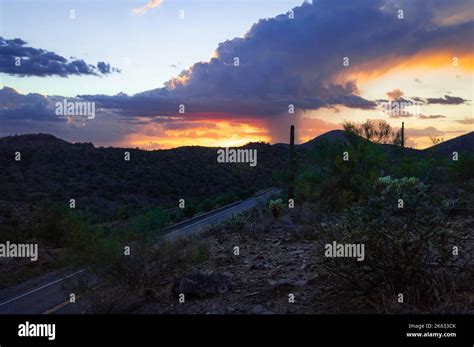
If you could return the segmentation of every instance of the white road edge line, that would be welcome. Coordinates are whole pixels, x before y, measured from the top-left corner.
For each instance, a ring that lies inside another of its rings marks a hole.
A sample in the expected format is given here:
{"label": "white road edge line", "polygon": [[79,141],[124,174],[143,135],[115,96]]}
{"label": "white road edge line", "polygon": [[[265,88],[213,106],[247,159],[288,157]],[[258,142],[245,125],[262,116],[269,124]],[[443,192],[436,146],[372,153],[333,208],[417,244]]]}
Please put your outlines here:
{"label": "white road edge line", "polygon": [[[19,299],[29,295],[35,292],[57,283],[74,276],[87,270],[82,268],[81,270],[69,275],[49,283],[18,296],[1,303],[0,302],[0,306],[2,306]],[[185,227],[164,235],[163,234],[163,238],[166,238],[178,232],[182,231],[191,227],[195,225],[203,222],[209,219],[217,216],[221,214],[226,213],[238,207],[242,207],[242,205],[247,201],[243,201],[241,204],[234,206],[227,210],[222,211],[216,214],[194,223]],[[255,200],[251,199],[247,202],[253,201],[257,201],[260,196],[264,195],[269,192],[266,192],[256,197],[255,196]]]}
{"label": "white road edge line", "polygon": [[166,234],[161,237],[166,238],[174,234],[182,231],[191,227],[195,225],[203,222],[209,219],[217,216],[224,213],[227,213],[232,210],[238,208],[236,207],[241,207],[247,202],[258,200],[258,197],[256,197],[255,200],[252,199],[244,201],[241,204],[234,206],[227,210],[222,211],[218,213],[208,217],[202,220],[196,222],[183,228],[176,230],[170,233]]}
{"label": "white road edge line", "polygon": [[69,278],[85,271],[86,271],[86,269],[82,269],[70,275],[69,275],[54,281],[46,284],[42,286],[25,293],[11,299],[2,303],[0,303],[0,306],[2,306],[19,299],[29,295],[35,292],[40,290]]}
{"label": "white road edge line", "polygon": [[220,213],[215,214],[204,219],[196,222],[183,228],[179,229],[167,234],[163,235],[163,238],[167,237],[176,233],[180,232],[189,228],[197,224],[199,224],[205,221],[214,217],[218,216],[223,213],[228,212],[237,207],[241,207],[241,205],[236,205],[227,210],[219,212]]}

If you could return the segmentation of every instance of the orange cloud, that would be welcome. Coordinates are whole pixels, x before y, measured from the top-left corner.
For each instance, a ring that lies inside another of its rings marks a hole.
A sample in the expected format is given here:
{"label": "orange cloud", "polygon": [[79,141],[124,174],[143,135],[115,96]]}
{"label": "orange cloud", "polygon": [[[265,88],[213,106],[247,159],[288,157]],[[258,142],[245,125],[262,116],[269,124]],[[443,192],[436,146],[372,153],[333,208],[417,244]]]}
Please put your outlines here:
{"label": "orange cloud", "polygon": [[150,0],[149,3],[148,3],[141,7],[135,8],[133,10],[134,13],[137,14],[141,14],[145,13],[150,9],[157,7],[162,4],[163,0]]}
{"label": "orange cloud", "polygon": [[394,100],[398,99],[405,94],[400,90],[398,89],[393,89],[395,90],[386,93],[386,94],[390,99]]}
{"label": "orange cloud", "polygon": [[334,77],[334,81],[341,83],[348,80],[355,80],[359,82],[365,82],[382,76],[394,70],[405,70],[421,68],[432,69],[452,67],[454,69],[460,69],[469,72],[474,72],[474,53],[470,47],[466,47],[458,50],[447,50],[443,52],[437,50],[425,51],[409,57],[385,57],[358,64],[355,63],[347,70],[342,71]]}
{"label": "orange cloud", "polygon": [[163,124],[149,123],[138,129],[133,133],[126,136],[121,145],[127,147],[137,147],[148,150],[161,149],[166,149],[184,146],[201,146],[212,147],[227,146],[231,147],[244,145],[249,142],[255,142],[259,141],[270,142],[271,139],[266,130],[258,125],[246,121],[240,122],[234,122],[224,119],[220,120],[215,119],[203,121],[201,120],[192,121],[174,122],[170,124]]}

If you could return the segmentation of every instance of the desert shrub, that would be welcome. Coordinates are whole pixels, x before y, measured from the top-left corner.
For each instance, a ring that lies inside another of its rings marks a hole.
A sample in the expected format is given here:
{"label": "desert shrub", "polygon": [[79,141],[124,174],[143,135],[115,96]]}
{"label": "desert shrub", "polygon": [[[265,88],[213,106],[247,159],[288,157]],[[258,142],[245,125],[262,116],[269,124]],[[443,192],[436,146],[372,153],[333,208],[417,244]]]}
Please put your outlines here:
{"label": "desert shrub", "polygon": [[271,180],[271,184],[274,186],[283,186],[287,184],[287,175],[286,171],[280,170],[274,170],[272,173]]}
{"label": "desert shrub", "polygon": [[450,167],[450,171],[453,177],[459,180],[468,180],[474,178],[474,155],[465,153],[460,153],[458,161],[451,161]]}
{"label": "desert shrub", "polygon": [[[40,228],[40,236],[57,247],[67,247],[71,255],[70,259],[72,263],[86,266],[99,275],[101,279],[109,282],[118,283],[130,290],[142,287],[147,278],[147,272],[153,260],[153,237],[161,228],[167,219],[167,215],[159,209],[153,209],[140,216],[133,217],[125,230],[107,229],[91,225],[82,219],[79,214],[67,209],[55,208],[50,212]],[[130,254],[125,254],[125,247],[130,247]]]}
{"label": "desert shrub", "polygon": [[198,237],[196,238],[191,237],[189,238],[180,238],[175,240],[163,242],[159,244],[159,248],[153,253],[153,260],[156,266],[155,267],[161,274],[176,271],[183,271],[194,265],[198,264],[209,259],[210,254],[209,245],[203,240]]}
{"label": "desert shrub", "polygon": [[26,240],[31,236],[31,228],[25,225],[21,225],[21,220],[27,219],[20,214],[14,214],[13,209],[9,206],[0,206],[0,242],[10,241],[11,242],[18,242]]}
{"label": "desert shrub", "polygon": [[[104,267],[109,268],[124,256],[124,247],[133,245],[134,251],[132,255],[138,253],[146,254],[146,249],[150,248],[155,236],[166,223],[168,216],[158,208],[147,211],[144,215],[133,217],[125,230],[105,229],[99,226],[93,226],[82,218],[79,213],[66,208],[56,207],[48,211],[37,231],[35,236],[53,247],[68,248],[71,253],[71,261],[76,263],[85,264],[92,267]],[[133,257],[127,258],[131,262],[135,261]]]}
{"label": "desert shrub", "polygon": [[229,192],[219,195],[215,200],[216,206],[223,206],[239,200],[239,196],[235,193]]}
{"label": "desert shrub", "polygon": [[126,207],[124,207],[122,206],[116,210],[116,218],[120,220],[125,220],[129,218],[130,216],[129,212]]}
{"label": "desert shrub", "polygon": [[[410,309],[415,312],[431,310],[447,298],[445,294],[462,285],[461,266],[456,263],[457,258],[452,255],[453,244],[462,249],[464,235],[468,229],[466,225],[457,227],[448,224],[447,216],[439,197],[429,194],[428,186],[415,178],[392,179],[386,176],[377,182],[374,193],[364,204],[356,204],[345,210],[339,217],[336,225],[321,230],[321,245],[334,242],[345,244],[363,244],[365,248],[365,259],[359,262],[354,258],[323,258],[322,265],[329,272],[331,280],[331,295],[345,306],[358,302],[384,312]],[[404,293],[406,305],[396,305],[397,293]],[[398,208],[398,198],[404,199],[404,208]],[[386,303],[388,297],[391,304]]]}
{"label": "desert shrub", "polygon": [[388,122],[384,120],[366,120],[365,122],[360,124],[346,121],[343,124],[344,129],[349,136],[354,137],[360,137],[372,142],[377,143],[387,143],[399,145],[401,144],[401,135],[400,130],[396,131],[392,129],[392,128]]}
{"label": "desert shrub", "polygon": [[185,208],[183,210],[183,214],[184,214],[186,218],[190,218],[196,214],[199,210],[198,206],[190,202],[189,202],[185,204]]}
{"label": "desert shrub", "polygon": [[[107,254],[108,260],[106,263],[94,263],[92,268],[100,277],[104,281],[106,286],[114,288],[118,288],[123,292],[133,296],[137,294],[140,296],[150,289],[155,290],[159,288],[157,282],[163,274],[169,274],[186,270],[209,259],[210,252],[208,244],[202,240],[191,238],[184,238],[171,241],[162,242],[153,246],[142,239],[136,240],[130,243],[126,243],[122,240],[119,241],[118,247],[111,247],[111,253]],[[123,244],[130,244],[132,252],[127,256],[123,256]]]}
{"label": "desert shrub", "polygon": [[[315,151],[312,155],[314,167],[305,171],[298,177],[296,190],[299,201],[310,201],[320,200],[322,208],[333,211],[340,211],[355,202],[365,201],[372,191],[373,187],[379,176],[380,172],[385,166],[387,162],[387,158],[385,154],[380,148],[368,141],[360,140],[352,146],[345,145],[341,143],[325,143],[316,146]],[[350,160],[343,160],[344,151],[348,153]]]}
{"label": "desert shrub", "polygon": [[166,226],[170,219],[170,215],[161,209],[159,208],[151,208],[144,213],[134,217],[130,219],[129,224],[129,229],[133,232],[140,234],[144,234],[152,237],[158,233],[162,228]]}
{"label": "desert shrub", "polygon": [[398,199],[402,199],[403,204],[410,208],[418,203],[420,199],[424,198],[429,187],[416,177],[405,177],[398,179],[393,179],[389,176],[385,177],[380,177],[378,181],[378,190],[376,191],[379,195],[379,199],[383,201],[398,201]]}
{"label": "desert shrub", "polygon": [[212,210],[214,207],[214,203],[212,199],[208,198],[207,198],[203,200],[200,206],[200,210],[201,209],[206,212]]}
{"label": "desert shrub", "polygon": [[[237,214],[226,220],[209,228],[206,233],[208,235],[227,235],[231,233],[237,233],[242,240],[246,240],[248,236],[255,237],[258,232],[265,231],[265,228],[271,218],[271,206],[262,202],[256,207],[242,213]],[[258,224],[254,222],[258,220]]]}
{"label": "desert shrub", "polygon": [[243,214],[237,214],[228,219],[222,223],[223,229],[224,229],[229,232],[240,232],[243,230],[246,223],[248,219],[248,217]]}
{"label": "desert shrub", "polygon": [[195,246],[190,249],[187,256],[187,261],[189,265],[193,265],[198,264],[204,261],[209,259],[210,253],[208,244],[202,241],[197,241]]}
{"label": "desert shrub", "polygon": [[449,161],[445,158],[437,156],[432,153],[425,157],[419,156],[415,157],[405,156],[395,165],[390,168],[390,170],[396,177],[416,177],[428,183],[444,183],[448,177],[447,172],[445,172],[449,166]]}
{"label": "desert shrub", "polygon": [[278,218],[281,214],[285,206],[282,199],[278,199],[274,200],[271,199],[269,202],[269,210],[272,215],[274,218]]}
{"label": "desert shrub", "polygon": [[334,169],[334,159],[340,156],[346,149],[350,148],[350,144],[337,140],[333,141],[323,140],[315,144],[314,148],[309,152],[309,156],[312,162],[319,166],[323,171],[328,170],[330,171]]}
{"label": "desert shrub", "polygon": [[46,212],[44,217],[37,230],[36,235],[37,237],[54,247],[80,247],[84,239],[93,235],[92,227],[79,216],[78,214],[67,208],[61,207],[53,207]]}
{"label": "desert shrub", "polygon": [[320,198],[321,202],[321,208],[325,210],[338,211],[353,203],[356,199],[355,193],[351,191],[350,186],[348,190],[345,183],[343,187],[341,184],[341,177],[336,176],[332,177],[328,177],[323,180],[320,186],[316,196]]}
{"label": "desert shrub", "polygon": [[[115,235],[100,239],[100,242],[89,252],[90,266],[95,273],[100,275],[100,278],[110,283],[119,284],[128,290],[135,291],[147,285],[149,278],[149,272],[150,268],[153,264],[153,250],[150,244],[143,239],[127,240],[121,235]],[[130,247],[130,254],[126,256],[124,252],[126,246]]]}
{"label": "desert shrub", "polygon": [[296,184],[295,195],[297,201],[316,202],[320,197],[319,190],[315,188],[321,184],[322,174],[315,170],[307,170],[297,177]]}

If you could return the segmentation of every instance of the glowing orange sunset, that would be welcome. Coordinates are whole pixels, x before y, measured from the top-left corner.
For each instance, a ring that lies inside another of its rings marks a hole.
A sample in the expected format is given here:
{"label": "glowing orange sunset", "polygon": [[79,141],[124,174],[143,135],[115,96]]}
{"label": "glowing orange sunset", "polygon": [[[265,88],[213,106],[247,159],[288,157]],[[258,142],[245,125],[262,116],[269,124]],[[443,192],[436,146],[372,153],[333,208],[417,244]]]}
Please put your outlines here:
{"label": "glowing orange sunset", "polygon": [[[286,142],[288,124],[296,124],[296,143],[302,143],[330,130],[339,129],[344,121],[363,122],[367,119],[384,119],[396,130],[405,122],[408,146],[421,149],[431,145],[433,138],[449,139],[470,131],[473,124],[472,100],[473,92],[474,51],[471,36],[473,17],[462,2],[452,6],[442,5],[429,10],[418,4],[411,4],[400,14],[395,0],[364,5],[366,13],[359,13],[342,2],[329,10],[329,3],[304,3],[292,8],[289,0],[285,11],[250,24],[241,18],[243,31],[234,34],[233,25],[219,24],[223,31],[228,27],[229,33],[225,40],[204,42],[212,49],[201,50],[194,42],[184,42],[182,48],[159,50],[159,57],[152,43],[141,54],[140,63],[126,55],[108,55],[119,43],[111,37],[106,48],[100,49],[102,56],[116,62],[112,64],[101,62],[88,70],[77,63],[65,65],[63,71],[36,70],[27,66],[22,69],[4,71],[2,95],[3,135],[33,131],[49,132],[73,142],[91,142],[99,146],[139,147],[145,149],[167,149],[182,146],[238,146],[251,142]],[[75,100],[95,103],[97,116],[92,119],[78,119],[71,116],[58,117],[47,112],[68,95]],[[150,7],[138,7],[127,22],[131,29],[141,25],[144,18],[165,14],[172,10],[172,4],[164,2]],[[35,41],[5,38],[2,45],[18,52],[18,56],[35,46]],[[397,115],[384,113],[384,103],[400,103],[406,108],[409,103],[416,104],[418,111]],[[154,42],[156,46],[170,44],[172,37],[150,37],[147,30],[141,39]],[[187,56],[200,57],[182,64],[179,57],[185,50]],[[202,37],[209,38],[204,33],[215,29],[202,26]],[[170,69],[153,60],[160,61],[167,59]],[[64,98],[56,92],[59,85],[66,94]],[[93,53],[98,56],[99,48],[89,44]],[[25,113],[23,109],[32,107],[36,113]],[[106,17],[99,20],[113,23],[113,18]],[[330,21],[335,15],[346,21]],[[59,51],[68,51],[68,46],[65,42]],[[128,26],[123,25],[116,30],[125,31]],[[78,83],[81,78],[94,83]],[[39,78],[51,82],[39,83]],[[162,83],[153,77],[158,74]]]}

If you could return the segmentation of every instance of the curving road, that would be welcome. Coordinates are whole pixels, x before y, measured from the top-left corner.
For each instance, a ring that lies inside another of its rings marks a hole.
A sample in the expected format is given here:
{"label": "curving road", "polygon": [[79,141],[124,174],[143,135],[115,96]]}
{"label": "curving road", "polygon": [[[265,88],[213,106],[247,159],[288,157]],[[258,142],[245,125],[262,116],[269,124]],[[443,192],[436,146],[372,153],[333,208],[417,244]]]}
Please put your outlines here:
{"label": "curving road", "polygon": [[[0,290],[0,314],[50,314],[54,313],[67,314],[79,314],[83,312],[84,308],[81,303],[80,293],[95,286],[99,281],[86,269],[69,269],[52,272],[29,280],[21,284],[5,289]],[[270,188],[242,201],[231,204],[165,228],[161,239],[169,240],[179,237],[185,237],[199,232],[210,226],[221,222],[256,206],[260,202],[264,202],[274,195],[281,192],[275,188]],[[71,304],[69,298],[70,293],[75,293],[77,303]]]}

